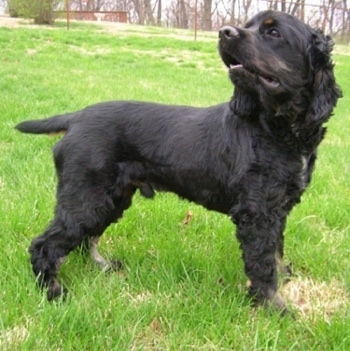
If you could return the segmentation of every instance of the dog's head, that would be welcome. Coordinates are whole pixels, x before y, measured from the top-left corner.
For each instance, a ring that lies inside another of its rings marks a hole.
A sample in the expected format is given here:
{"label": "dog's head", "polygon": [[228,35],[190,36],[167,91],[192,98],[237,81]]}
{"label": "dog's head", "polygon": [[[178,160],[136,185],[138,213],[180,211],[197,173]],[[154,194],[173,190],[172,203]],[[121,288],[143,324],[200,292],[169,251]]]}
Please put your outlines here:
{"label": "dog's head", "polygon": [[239,114],[253,114],[257,107],[262,107],[274,116],[282,116],[294,123],[303,118],[303,123],[323,123],[329,118],[338,98],[341,94],[335,82],[330,54],[333,46],[331,39],[320,31],[313,29],[295,17],[282,12],[272,11],[265,11],[256,15],[242,28],[230,26],[224,26],[219,32],[219,52],[223,61],[228,68],[230,78],[235,86],[234,109]]}

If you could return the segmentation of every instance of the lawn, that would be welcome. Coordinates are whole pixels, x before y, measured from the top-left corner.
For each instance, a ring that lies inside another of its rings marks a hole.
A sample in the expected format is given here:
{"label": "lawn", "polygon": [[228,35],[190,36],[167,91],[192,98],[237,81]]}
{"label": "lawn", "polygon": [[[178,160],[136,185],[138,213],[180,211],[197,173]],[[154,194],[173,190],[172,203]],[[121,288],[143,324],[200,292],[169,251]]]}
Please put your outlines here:
{"label": "lawn", "polygon": [[[152,201],[136,196],[132,207],[118,224],[108,228],[101,241],[101,250],[107,257],[122,259],[126,269],[119,273],[104,273],[78,252],[71,254],[61,269],[60,277],[69,290],[68,300],[49,303],[35,285],[27,251],[30,241],[44,230],[51,218],[55,201],[55,176],[50,149],[59,137],[24,135],[13,130],[15,124],[25,119],[43,117],[79,109],[89,104],[105,100],[128,99],[205,106],[228,100],[232,95],[232,87],[217,53],[216,33],[200,34],[196,43],[191,32],[122,25],[113,27],[78,24],[73,22],[68,32],[61,23],[54,28],[24,25],[17,28],[0,27],[0,110],[1,114],[0,145],[0,216],[1,220],[0,255],[0,350],[119,350],[245,350],[249,351],[272,350],[345,350],[350,350],[350,237],[350,85],[349,80],[350,56],[345,47],[337,46],[335,57],[337,79],[344,93],[328,126],[328,133],[321,147],[313,182],[289,218],[286,234],[286,260],[293,263],[296,276],[281,290],[296,318],[281,318],[260,308],[252,308],[245,294],[246,281],[232,224],[227,217],[203,209],[169,194],[160,194]],[[183,224],[188,213],[192,214],[188,223]]]}

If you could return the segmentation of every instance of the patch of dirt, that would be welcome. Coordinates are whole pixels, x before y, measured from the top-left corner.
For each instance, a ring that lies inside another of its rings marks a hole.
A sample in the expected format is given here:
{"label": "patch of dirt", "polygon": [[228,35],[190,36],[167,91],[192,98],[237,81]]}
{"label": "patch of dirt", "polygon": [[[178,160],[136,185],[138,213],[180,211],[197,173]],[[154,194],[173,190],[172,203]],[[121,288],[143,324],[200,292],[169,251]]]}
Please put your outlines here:
{"label": "patch of dirt", "polygon": [[32,27],[36,27],[31,20],[27,20],[20,18],[13,18],[5,15],[1,15],[0,18],[0,27],[17,28],[25,26],[28,27],[28,26]]}
{"label": "patch of dirt", "polygon": [[19,326],[14,326],[13,328],[9,328],[4,331],[4,332],[0,334],[0,348],[4,350],[6,349],[6,345],[9,346],[20,346],[29,336],[29,332],[28,330],[25,326],[21,325]]}
{"label": "patch of dirt", "polygon": [[105,55],[111,53],[112,50],[104,48],[98,48],[98,47],[94,50],[88,50],[82,47],[77,46],[73,45],[69,45],[69,48],[74,51],[78,52],[83,55],[91,56],[96,55]]}
{"label": "patch of dirt", "polygon": [[315,316],[319,316],[328,321],[334,313],[346,310],[349,306],[349,295],[339,282],[335,280],[328,283],[322,282],[318,282],[308,278],[304,279],[300,278],[294,278],[280,289],[281,294],[287,302],[291,303],[301,316],[307,318]]}

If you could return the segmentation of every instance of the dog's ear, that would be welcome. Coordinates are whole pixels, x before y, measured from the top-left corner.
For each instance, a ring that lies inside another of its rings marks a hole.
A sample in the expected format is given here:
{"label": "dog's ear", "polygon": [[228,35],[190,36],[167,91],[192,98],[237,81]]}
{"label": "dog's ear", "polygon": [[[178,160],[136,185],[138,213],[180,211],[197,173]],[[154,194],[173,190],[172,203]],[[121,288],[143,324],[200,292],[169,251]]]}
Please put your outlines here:
{"label": "dog's ear", "polygon": [[335,80],[333,68],[334,66],[331,60],[331,53],[334,45],[330,36],[325,36],[321,30],[314,30],[312,36],[311,44],[309,48],[310,78],[310,82],[312,89],[312,101],[307,114],[305,122],[307,125],[316,127],[321,125],[329,119],[336,104],[338,98],[342,96],[341,90],[336,83]]}

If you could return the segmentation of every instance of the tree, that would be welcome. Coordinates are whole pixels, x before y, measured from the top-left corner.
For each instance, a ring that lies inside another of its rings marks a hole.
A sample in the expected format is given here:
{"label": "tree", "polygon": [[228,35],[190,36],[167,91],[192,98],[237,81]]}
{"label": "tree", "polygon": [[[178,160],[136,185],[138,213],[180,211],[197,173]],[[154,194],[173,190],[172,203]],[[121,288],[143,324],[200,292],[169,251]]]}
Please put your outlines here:
{"label": "tree", "polygon": [[203,13],[203,27],[202,25],[203,30],[211,31],[212,29],[212,12],[211,14],[212,6],[212,0],[204,0]]}
{"label": "tree", "polygon": [[8,11],[11,17],[19,17],[19,14],[18,9],[16,5],[15,1],[11,0],[8,0],[7,5]]}
{"label": "tree", "polygon": [[188,16],[187,7],[184,0],[179,0],[178,5],[179,3],[179,17],[180,21],[179,26],[181,28],[188,28],[188,25],[189,21]]}
{"label": "tree", "polygon": [[34,12],[33,11],[34,18],[34,22],[37,24],[53,24],[54,20],[54,0],[32,0],[32,4]]}
{"label": "tree", "polygon": [[21,17],[34,19],[34,24],[48,24],[50,25],[54,23],[54,7],[58,2],[54,0],[33,0],[29,1],[25,0],[11,0],[7,2],[11,16],[15,14]]}
{"label": "tree", "polygon": [[144,0],[144,5],[145,13],[147,21],[147,24],[155,26],[155,20],[153,14],[152,8],[150,0]]}
{"label": "tree", "polygon": [[232,0],[231,8],[230,23],[232,24],[236,24],[236,0]]}
{"label": "tree", "polygon": [[157,26],[161,26],[162,24],[162,0],[158,0],[157,13]]}

